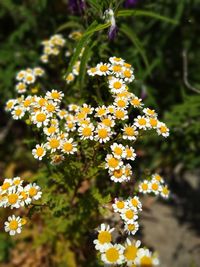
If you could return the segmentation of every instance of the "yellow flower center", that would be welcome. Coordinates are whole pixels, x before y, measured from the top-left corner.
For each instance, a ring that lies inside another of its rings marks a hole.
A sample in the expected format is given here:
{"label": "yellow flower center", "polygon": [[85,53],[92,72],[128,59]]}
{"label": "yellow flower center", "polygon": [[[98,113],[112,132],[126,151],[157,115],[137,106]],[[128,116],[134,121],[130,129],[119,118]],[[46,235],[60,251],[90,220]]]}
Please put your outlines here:
{"label": "yellow flower center", "polygon": [[157,125],[157,119],[151,118],[149,121],[152,127],[156,127]]}
{"label": "yellow flower center", "polygon": [[42,98],[41,99],[40,98],[38,102],[40,106],[44,106],[46,102],[46,99]]}
{"label": "yellow flower center", "polygon": [[103,139],[107,137],[108,137],[108,133],[107,129],[103,128],[101,129],[99,129],[98,132],[98,136]]}
{"label": "yellow flower center", "polygon": [[16,203],[18,199],[18,195],[14,193],[9,195],[8,196],[8,201],[10,205],[11,203],[11,205]]}
{"label": "yellow flower center", "polygon": [[42,156],[44,152],[44,148],[40,147],[38,147],[36,151],[36,153],[38,157]]}
{"label": "yellow flower center", "polygon": [[31,103],[31,100],[30,99],[26,99],[23,104],[24,104],[24,107],[29,107]]}
{"label": "yellow flower center", "polygon": [[17,179],[13,182],[15,185],[19,185],[21,180],[19,179]]}
{"label": "yellow flower center", "polygon": [[33,79],[33,77],[31,76],[27,76],[26,80],[31,82]]}
{"label": "yellow flower center", "polygon": [[130,78],[131,76],[131,72],[129,70],[125,70],[124,73],[123,73],[126,78]]}
{"label": "yellow flower center", "polygon": [[102,244],[106,243],[110,243],[112,239],[111,234],[107,231],[101,231],[98,235],[98,241]]}
{"label": "yellow flower center", "polygon": [[63,145],[63,149],[67,152],[68,152],[72,151],[73,147],[74,146],[70,143],[66,143]]}
{"label": "yellow flower center", "polygon": [[118,167],[119,163],[119,162],[116,158],[112,157],[110,159],[109,157],[108,163],[109,167],[115,168]]}
{"label": "yellow flower center", "polygon": [[57,148],[60,144],[59,140],[55,139],[51,139],[49,143],[50,147],[53,148]]}
{"label": "yellow flower center", "polygon": [[2,190],[6,190],[12,185],[8,182],[5,182],[1,187]]}
{"label": "yellow flower center", "polygon": [[129,219],[133,219],[134,215],[134,212],[131,210],[127,210],[125,214],[125,216]]}
{"label": "yellow flower center", "polygon": [[112,121],[108,118],[106,118],[102,120],[102,123],[107,126],[110,127],[111,127],[112,123]]}
{"label": "yellow flower center", "polygon": [[117,81],[113,83],[113,87],[116,89],[120,89],[122,87],[122,83],[118,81]]}
{"label": "yellow flower center", "polygon": [[26,192],[22,191],[20,194],[21,197],[22,195],[22,199],[25,200],[26,200],[28,196]]}
{"label": "yellow flower center", "polygon": [[152,185],[152,189],[155,191],[157,191],[159,187],[157,183],[153,183]]}
{"label": "yellow flower center", "polygon": [[123,100],[118,100],[117,105],[122,108],[124,108],[126,106],[126,102]]}
{"label": "yellow flower center", "polygon": [[113,71],[116,72],[120,72],[122,69],[123,68],[119,65],[116,65],[112,67]]}
{"label": "yellow flower center", "polygon": [[100,70],[101,72],[105,72],[108,71],[108,66],[104,65],[102,65],[101,67],[100,65]]}
{"label": "yellow flower center", "polygon": [[127,68],[131,68],[131,65],[127,63],[124,63],[124,66]]}
{"label": "yellow flower center", "polygon": [[10,220],[9,226],[10,230],[17,230],[18,226],[18,222],[16,220],[12,220],[11,222]]}
{"label": "yellow flower center", "polygon": [[117,110],[115,113],[115,115],[117,119],[121,119],[124,118],[124,114],[125,116],[124,111],[120,110]]}
{"label": "yellow flower center", "polygon": [[138,118],[138,123],[141,125],[146,125],[146,120],[144,118],[140,118],[139,120]]}
{"label": "yellow flower center", "polygon": [[143,267],[152,267],[153,266],[152,259],[151,258],[147,256],[143,256],[140,261],[140,266]]}
{"label": "yellow flower center", "polygon": [[106,110],[102,108],[100,109],[99,109],[97,113],[99,113],[97,114],[101,116],[104,115],[106,112]]}
{"label": "yellow flower center", "polygon": [[134,136],[135,132],[134,128],[130,127],[125,127],[125,129],[124,130],[127,136]]}
{"label": "yellow flower center", "polygon": [[135,207],[139,206],[138,205],[138,200],[134,199],[131,199],[131,204]]}
{"label": "yellow flower center", "polygon": [[56,92],[52,92],[51,95],[52,98],[54,99],[58,99],[60,97],[60,93]]}
{"label": "yellow flower center", "polygon": [[123,174],[123,170],[121,169],[117,170],[114,170],[113,174],[115,177],[116,178],[121,178]]}
{"label": "yellow flower center", "polygon": [[160,129],[161,133],[166,133],[167,131],[167,127],[163,126],[161,126]]}
{"label": "yellow flower center", "polygon": [[132,157],[133,154],[131,149],[127,148],[126,151],[127,157],[130,157],[128,158]]}
{"label": "yellow flower center", "polygon": [[22,112],[22,110],[20,109],[16,109],[15,111],[15,115],[18,116],[20,116]]}
{"label": "yellow flower center", "polygon": [[128,227],[127,227],[129,231],[134,231],[135,229],[135,225],[133,224],[128,224]]}
{"label": "yellow flower center", "polygon": [[37,189],[35,187],[31,187],[29,190],[29,194],[32,198],[33,197],[37,194]]}
{"label": "yellow flower center", "polygon": [[111,248],[107,250],[106,253],[106,257],[109,262],[114,263],[119,259],[119,253],[117,249],[115,248]]}
{"label": "yellow flower center", "polygon": [[134,245],[130,245],[126,247],[124,254],[125,257],[128,261],[133,260],[136,258],[137,251],[138,251],[137,247],[133,246]]}
{"label": "yellow flower center", "polygon": [[52,134],[56,132],[56,127],[54,126],[52,126],[48,128],[48,133]]}
{"label": "yellow flower center", "polygon": [[117,208],[119,209],[123,209],[124,207],[125,206],[123,201],[118,201],[116,204]]}
{"label": "yellow flower center", "polygon": [[92,133],[92,131],[90,127],[85,127],[82,132],[83,136],[87,136],[86,137],[91,135]]}
{"label": "yellow flower center", "polygon": [[96,68],[92,68],[89,70],[93,73],[97,72],[96,71]]}
{"label": "yellow flower center", "polygon": [[148,188],[148,184],[144,183],[143,183],[141,187],[142,187],[142,189],[146,191]]}
{"label": "yellow flower center", "polygon": [[46,119],[46,115],[44,113],[40,113],[36,116],[36,120],[39,122],[44,122]]}
{"label": "yellow flower center", "polygon": [[140,100],[136,98],[131,101],[131,103],[135,106],[139,106],[140,104]]}
{"label": "yellow flower center", "polygon": [[48,104],[46,107],[47,111],[51,112],[55,111],[55,106],[52,104]]}
{"label": "yellow flower center", "polygon": [[114,149],[114,153],[117,155],[121,156],[123,152],[122,148],[118,147],[117,147]]}
{"label": "yellow flower center", "polygon": [[164,195],[168,195],[169,193],[169,191],[167,187],[165,187],[167,186],[163,187],[162,191]]}

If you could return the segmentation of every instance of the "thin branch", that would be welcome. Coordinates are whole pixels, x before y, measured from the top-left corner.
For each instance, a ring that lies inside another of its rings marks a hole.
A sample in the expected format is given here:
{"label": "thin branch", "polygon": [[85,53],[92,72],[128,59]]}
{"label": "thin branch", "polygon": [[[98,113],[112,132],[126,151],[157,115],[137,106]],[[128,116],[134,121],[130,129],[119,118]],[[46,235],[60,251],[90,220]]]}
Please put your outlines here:
{"label": "thin branch", "polygon": [[200,94],[200,90],[194,87],[189,83],[188,78],[188,66],[187,51],[185,50],[184,49],[182,53],[183,61],[183,80],[186,87],[191,90],[199,94]]}

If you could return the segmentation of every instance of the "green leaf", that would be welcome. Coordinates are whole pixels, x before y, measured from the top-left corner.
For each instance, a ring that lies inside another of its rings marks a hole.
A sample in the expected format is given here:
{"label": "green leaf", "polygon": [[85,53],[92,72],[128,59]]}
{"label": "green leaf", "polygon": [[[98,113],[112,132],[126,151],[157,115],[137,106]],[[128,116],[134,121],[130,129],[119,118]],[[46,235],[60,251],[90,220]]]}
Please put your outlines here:
{"label": "green leaf", "polygon": [[60,32],[67,29],[72,28],[78,28],[80,31],[80,28],[83,29],[83,26],[79,23],[74,21],[70,21],[68,22],[67,22],[63,24],[59,27],[58,28],[56,31],[56,32]]}
{"label": "green leaf", "polygon": [[74,65],[78,59],[79,56],[83,47],[85,47],[88,42],[92,36],[95,32],[100,31],[104,29],[109,27],[110,25],[110,23],[102,24],[98,24],[95,20],[88,28],[82,36],[80,40],[79,40],[77,45],[75,49],[75,51],[69,63],[69,66],[67,70],[66,76],[68,76],[70,72],[71,72]]}
{"label": "green leaf", "polygon": [[117,17],[135,16],[144,16],[149,17],[160,20],[165,22],[174,24],[178,24],[178,21],[175,20],[165,16],[160,15],[151,11],[141,10],[120,10],[119,12],[118,10]]}
{"label": "green leaf", "polygon": [[143,46],[142,44],[136,35],[131,28],[130,29],[127,25],[123,24],[121,27],[121,32],[122,32],[130,39],[137,49],[139,53],[140,53],[147,68],[149,68],[149,64],[146,54],[145,49],[144,51]]}

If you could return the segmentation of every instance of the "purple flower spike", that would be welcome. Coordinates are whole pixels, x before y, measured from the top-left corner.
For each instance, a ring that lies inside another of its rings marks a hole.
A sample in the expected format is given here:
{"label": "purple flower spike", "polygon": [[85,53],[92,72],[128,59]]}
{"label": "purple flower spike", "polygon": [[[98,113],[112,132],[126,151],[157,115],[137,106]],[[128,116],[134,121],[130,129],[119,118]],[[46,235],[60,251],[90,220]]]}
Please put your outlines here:
{"label": "purple flower spike", "polygon": [[124,6],[126,7],[124,8],[134,8],[137,4],[139,0],[125,0]]}
{"label": "purple flower spike", "polygon": [[117,34],[118,30],[116,25],[112,25],[114,26],[111,26],[108,33],[108,37],[110,41],[113,41],[115,38]]}

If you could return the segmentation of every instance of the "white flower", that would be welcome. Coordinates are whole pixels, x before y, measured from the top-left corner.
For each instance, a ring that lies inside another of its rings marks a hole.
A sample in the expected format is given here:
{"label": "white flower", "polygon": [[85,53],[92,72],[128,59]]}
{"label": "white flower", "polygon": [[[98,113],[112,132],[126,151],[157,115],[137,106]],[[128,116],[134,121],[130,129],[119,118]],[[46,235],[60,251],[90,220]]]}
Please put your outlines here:
{"label": "white flower", "polygon": [[163,135],[161,136],[168,137],[169,135],[169,130],[165,124],[161,122],[159,122],[157,127],[157,131],[158,135]]}
{"label": "white flower", "polygon": [[104,252],[108,245],[109,244],[111,243],[112,239],[112,233],[114,230],[114,228],[110,228],[110,226],[108,225],[106,226],[105,224],[101,224],[100,229],[98,231],[98,235],[97,240],[96,238],[93,242],[95,245],[95,249],[101,251],[99,252]]}
{"label": "white flower", "polygon": [[115,203],[113,204],[112,205],[113,208],[115,213],[116,212],[122,213],[124,210],[128,208],[128,203],[125,201],[124,200],[115,198]]}
{"label": "white flower", "polygon": [[137,116],[138,117],[134,119],[135,123],[134,121],[134,125],[140,129],[144,129],[145,130],[149,127],[148,118],[144,116],[139,116],[141,115]]}
{"label": "white flower", "polygon": [[135,209],[141,211],[142,209],[142,204],[139,199],[139,197],[135,196],[133,198],[129,198],[128,200],[128,204],[130,208]]}
{"label": "white flower", "polygon": [[7,221],[3,224],[5,225],[4,227],[6,232],[9,232],[10,235],[15,235],[17,233],[21,233],[22,226],[21,222],[21,218],[19,216],[17,217],[14,215],[10,216],[9,216]]}
{"label": "white flower", "polygon": [[118,78],[113,78],[109,80],[109,88],[110,88],[112,93],[116,94],[120,93],[126,89],[126,86],[123,80]]}
{"label": "white flower", "polygon": [[126,156],[125,147],[121,144],[113,143],[110,148],[111,148],[113,154],[115,158],[120,159],[125,157]]}
{"label": "white flower", "polygon": [[73,143],[73,138],[71,138],[67,140],[65,138],[61,143],[61,149],[63,153],[70,154],[74,154],[77,150],[77,144],[75,143]]}
{"label": "white flower", "polygon": [[8,111],[12,110],[17,102],[15,99],[11,99],[6,102],[5,110]]}
{"label": "white flower", "polygon": [[85,124],[84,126],[84,124],[78,128],[79,135],[81,136],[81,140],[87,140],[85,139],[93,140],[94,136],[93,135],[94,129],[94,125],[91,123],[87,124]]}
{"label": "white flower", "polygon": [[139,192],[144,193],[150,193],[151,192],[150,185],[149,181],[145,180],[139,184]]}
{"label": "white flower", "polygon": [[145,104],[142,103],[142,99],[138,98],[137,96],[133,95],[131,101],[130,100],[131,105],[132,105],[136,108],[140,108]]}
{"label": "white flower", "polygon": [[139,266],[152,266],[152,267],[160,265],[159,264],[159,259],[155,256],[157,255],[153,255],[148,249],[141,248],[138,250],[137,257],[135,260],[135,264]]}
{"label": "white flower", "polygon": [[27,88],[26,89],[26,84],[22,82],[21,82],[17,83],[17,85],[15,87],[16,91],[21,94],[21,93],[25,93]]}
{"label": "white flower", "polygon": [[18,72],[16,76],[16,78],[18,81],[22,81],[24,78],[26,74],[26,71],[22,70]]}
{"label": "white flower", "polygon": [[24,190],[27,192],[28,192],[30,198],[34,200],[36,200],[40,199],[42,195],[41,188],[35,183],[31,184],[27,184],[29,185],[25,186]]}
{"label": "white flower", "polygon": [[149,108],[144,108],[143,111],[143,113],[150,117],[157,117],[157,115],[155,111],[156,110],[153,110]]}
{"label": "white flower", "polygon": [[152,192],[156,195],[158,195],[160,193],[161,189],[161,188],[160,184],[156,181],[154,181],[156,180],[152,181],[149,183],[149,187],[151,191]]}
{"label": "white flower", "polygon": [[23,116],[24,118],[25,113],[24,108],[22,106],[18,105],[16,106],[15,106],[11,113],[13,117],[13,119],[17,120],[22,118]]}
{"label": "white flower", "polygon": [[132,240],[131,242],[131,240],[127,238],[126,241],[124,253],[124,257],[127,264],[127,266],[132,266],[134,263],[137,256],[137,253],[139,248],[141,244],[141,241],[137,240],[136,242],[136,240]]}
{"label": "white flower", "polygon": [[120,169],[120,168],[123,164],[124,163],[120,160],[116,158],[111,154],[107,154],[106,159],[105,157],[106,163],[105,168],[107,168],[112,171]]}
{"label": "white flower", "polygon": [[9,188],[7,194],[5,204],[6,207],[10,207],[11,209],[15,208],[19,208],[21,206],[21,202],[20,204],[22,197],[20,195],[18,188],[15,186],[11,186],[13,187]]}
{"label": "white flower", "polygon": [[101,76],[105,76],[110,74],[110,70],[109,67],[110,69],[110,64],[108,63],[104,63],[100,62],[102,63],[97,64],[96,68],[97,70],[97,74]]}
{"label": "white flower", "polygon": [[121,183],[128,180],[127,179],[125,172],[125,168],[124,166],[120,167],[122,168],[116,169],[112,171],[109,168],[109,172],[110,178],[112,181]]}
{"label": "white flower", "polygon": [[125,152],[124,158],[128,159],[126,160],[130,160],[134,161],[136,157],[136,155],[135,151],[132,147],[126,146],[125,149],[124,153]]}
{"label": "white flower", "polygon": [[48,91],[46,94],[46,98],[52,100],[56,102],[60,102],[64,96],[64,95],[61,91],[55,90],[53,89],[52,91]]}
{"label": "white flower", "polygon": [[88,69],[87,72],[89,76],[95,76],[97,73],[97,68],[95,67]]}
{"label": "white flower", "polygon": [[124,120],[128,119],[128,114],[127,110],[122,109],[118,108],[119,109],[115,109],[114,115],[115,119],[122,120]]}
{"label": "white flower", "polygon": [[27,72],[23,80],[26,84],[33,84],[35,82],[36,78],[34,74],[28,72],[28,74]]}
{"label": "white flower", "polygon": [[111,134],[112,136],[111,128],[107,127],[106,126],[102,124],[98,124],[98,125],[95,131],[96,135],[95,136],[95,140],[100,142],[101,143],[105,143],[110,140]]}
{"label": "white flower", "polygon": [[120,215],[121,217],[125,222],[129,224],[133,224],[134,221],[137,220],[138,216],[137,214],[138,214],[136,210],[135,209],[127,208],[128,209],[124,209],[123,211]]}
{"label": "white flower", "polygon": [[169,190],[167,186],[161,186],[160,189],[160,193],[163,198],[167,199],[169,196],[170,191]]}
{"label": "white flower", "polygon": [[31,121],[39,128],[43,126],[47,126],[49,122],[49,114],[47,114],[47,112],[42,110],[40,111],[36,111],[35,113],[33,112],[31,117]]}
{"label": "white flower", "polygon": [[124,228],[124,229],[129,235],[133,234],[131,235],[135,235],[135,234],[138,230],[139,229],[139,225],[137,221],[135,221],[131,223],[125,223]]}
{"label": "white flower", "polygon": [[48,142],[46,144],[47,149],[51,150],[51,152],[55,152],[56,150],[60,149],[61,145],[61,138],[58,136],[55,135],[51,136],[47,138]]}
{"label": "white flower", "polygon": [[110,57],[109,60],[112,64],[115,64],[122,65],[123,67],[124,61],[122,58],[114,57]]}
{"label": "white flower", "polygon": [[46,154],[46,146],[43,144],[39,145],[38,143],[36,146],[32,151],[32,153],[34,157],[35,158],[39,160],[43,160],[42,159]]}
{"label": "white flower", "polygon": [[121,130],[123,130],[123,134],[122,138],[126,140],[126,139],[129,140],[136,140],[137,136],[138,136],[138,132],[136,127],[133,125],[129,125],[125,124],[124,128]]}
{"label": "white flower", "polygon": [[120,265],[123,263],[124,259],[123,253],[124,251],[124,247],[122,245],[118,244],[108,244],[104,252],[101,256],[102,261],[107,264],[111,265],[115,264]]}
{"label": "white flower", "polygon": [[33,72],[35,76],[39,76],[39,77],[43,76],[45,72],[44,71],[41,67],[35,67],[33,70]]}

